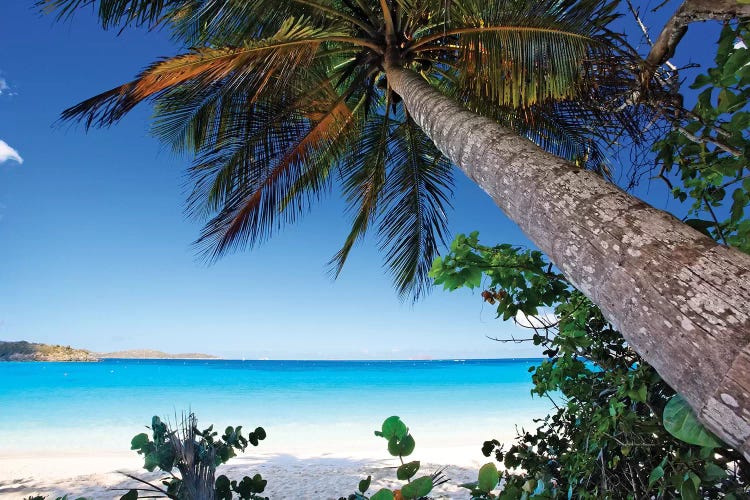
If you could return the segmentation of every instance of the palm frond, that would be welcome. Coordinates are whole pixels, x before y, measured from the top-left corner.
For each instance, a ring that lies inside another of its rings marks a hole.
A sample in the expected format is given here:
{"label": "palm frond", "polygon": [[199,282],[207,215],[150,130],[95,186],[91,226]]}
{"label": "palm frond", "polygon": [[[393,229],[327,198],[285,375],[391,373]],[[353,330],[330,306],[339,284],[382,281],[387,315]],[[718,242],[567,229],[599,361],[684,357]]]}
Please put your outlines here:
{"label": "palm frond", "polygon": [[[220,82],[205,84],[199,79],[172,88],[160,95],[155,101],[154,121],[152,131],[159,140],[171,146],[174,152],[188,151],[197,154],[220,147],[218,135],[227,135],[227,129],[236,119],[244,122],[255,118],[245,116],[254,99],[259,98],[258,93],[241,85],[237,88],[228,89]],[[318,51],[313,68],[309,67],[295,75],[293,79],[274,93],[276,103],[284,105],[275,111],[276,117],[264,119],[270,124],[277,124],[296,113],[313,112],[310,102],[329,102],[334,83],[340,80],[339,72],[333,71],[328,75],[320,72],[320,68],[334,66],[353,57],[360,49],[356,47],[348,47],[333,51]]]}
{"label": "palm frond", "polygon": [[610,18],[610,8],[592,0],[569,1],[547,0],[532,2],[513,0],[486,2],[475,0],[464,0],[450,3],[450,15],[444,22],[418,32],[408,52],[416,59],[427,54],[448,53],[455,66],[459,85],[475,97],[497,106],[527,107],[546,101],[576,98],[590,86],[592,70],[610,48],[601,36],[600,29]]}
{"label": "palm frond", "polygon": [[371,26],[354,15],[342,2],[333,2],[329,0],[290,0],[282,2],[275,0],[202,0],[185,9],[179,19],[172,23],[172,28],[176,37],[192,45],[202,45],[208,42],[220,45],[238,45],[249,39],[264,38],[277,30],[290,17],[306,17],[315,25],[336,26],[351,36],[367,33],[373,34]]}
{"label": "palm frond", "polygon": [[[253,245],[265,239],[283,223],[292,223],[304,209],[304,200],[299,196],[290,197],[293,187],[304,178],[316,177],[312,182],[319,189],[328,181],[331,166],[338,161],[334,152],[346,149],[333,147],[336,142],[343,140],[352,132],[352,116],[346,103],[346,97],[335,96],[327,105],[317,104],[314,112],[309,107],[307,113],[300,113],[298,108],[293,115],[275,124],[273,120],[258,120],[245,135],[246,140],[234,145],[224,144],[193,169],[197,187],[205,190],[193,194],[211,209],[219,209],[218,213],[206,225],[197,243],[203,247],[205,255],[210,259],[215,259],[233,249]],[[271,117],[276,114],[258,104],[254,114]],[[227,133],[227,138],[236,137],[236,131]],[[306,191],[299,194],[310,194]]]}
{"label": "palm frond", "polygon": [[38,0],[36,5],[42,12],[49,13],[56,12],[58,19],[69,18],[78,10],[88,7],[94,9],[98,3],[97,15],[104,30],[117,26],[135,25],[140,26],[145,25],[151,27],[176,16],[187,7],[196,4],[198,0]]}
{"label": "palm frond", "polygon": [[379,114],[373,114],[372,119],[366,122],[355,145],[356,154],[352,154],[342,163],[342,190],[349,207],[349,211],[354,213],[351,230],[347,236],[342,247],[334,256],[329,263],[335,276],[340,273],[354,244],[365,235],[372,222],[376,220],[383,187],[385,183],[388,158],[388,145],[393,120],[391,114],[391,97],[389,92],[383,92],[381,97]]}
{"label": "palm frond", "polygon": [[153,64],[138,76],[136,80],[96,96],[66,110],[61,114],[64,120],[76,119],[84,122],[86,126],[108,126],[116,122],[140,102],[157,96],[171,88],[192,81],[197,91],[202,93],[204,88],[219,84],[224,90],[242,87],[245,91],[252,89],[257,96],[271,88],[282,88],[292,75],[308,65],[314,58],[322,42],[333,41],[357,42],[338,33],[311,26],[308,19],[288,18],[279,30],[270,38],[249,42],[240,47],[220,48],[203,47]]}
{"label": "palm frond", "polygon": [[400,52],[395,59],[468,108],[500,122],[552,152],[607,175],[605,148],[623,134],[638,139],[645,118],[632,103],[632,68],[637,66],[633,52],[606,27],[613,18],[613,2],[595,0],[118,0],[39,0],[39,5],[65,18],[80,8],[95,7],[104,27],[133,25],[166,26],[187,53],[151,64],[134,80],[65,110],[63,119],[82,121],[86,127],[112,125],[139,103],[149,100],[155,103],[153,133],[176,151],[195,155],[189,175],[188,213],[206,222],[197,244],[211,261],[232,250],[260,243],[283,224],[292,223],[333,186],[336,172],[352,219],[351,231],[329,264],[338,275],[354,244],[376,223],[385,264],[402,296],[420,297],[427,289],[429,264],[446,234],[446,211],[450,204],[452,180],[448,162],[408,116],[408,111],[388,87],[384,57],[386,50]]}
{"label": "palm frond", "polygon": [[383,191],[382,216],[379,222],[380,246],[386,253],[386,261],[401,296],[417,300],[428,290],[431,283],[428,275],[432,262],[439,252],[439,245],[444,244],[448,232],[446,211],[450,206],[453,185],[452,166],[449,160],[445,158],[413,120],[407,117],[392,134],[389,161],[390,168]]}

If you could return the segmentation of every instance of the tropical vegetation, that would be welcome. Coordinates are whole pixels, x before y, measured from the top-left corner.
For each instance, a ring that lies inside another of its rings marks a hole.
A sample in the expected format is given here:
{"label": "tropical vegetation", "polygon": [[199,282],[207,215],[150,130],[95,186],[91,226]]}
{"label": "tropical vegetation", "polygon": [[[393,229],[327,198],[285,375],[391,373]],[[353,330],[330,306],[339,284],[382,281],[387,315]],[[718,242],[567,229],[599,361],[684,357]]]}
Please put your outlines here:
{"label": "tropical vegetation", "polygon": [[193,413],[184,415],[180,428],[174,429],[157,416],[152,417],[151,436],[142,432],[132,439],[131,449],[144,456],[144,469],[151,472],[157,469],[168,475],[160,481],[161,485],[141,479],[131,474],[124,475],[140,483],[141,487],[128,489],[121,500],[133,500],[140,498],[168,498],[178,500],[230,500],[234,497],[244,500],[269,500],[261,495],[268,482],[259,474],[244,477],[239,481],[230,479],[225,475],[216,476],[216,468],[225,463],[239,452],[244,452],[248,445],[256,446],[267,437],[263,427],[258,427],[245,437],[242,432],[242,426],[228,426],[220,438],[212,425],[201,431],[197,426],[197,419]]}
{"label": "tropical vegetation", "polygon": [[435,261],[431,275],[447,289],[480,288],[483,301],[496,307],[498,317],[506,321],[514,320],[529,331],[528,336],[500,339],[507,342],[530,342],[543,348],[547,359],[531,369],[534,396],[549,398],[556,408],[550,415],[539,418],[535,429],[521,429],[516,441],[508,449],[495,439],[485,442],[482,451],[487,456],[493,456],[504,465],[502,486],[495,492],[474,489],[472,499],[533,499],[570,498],[610,499],[669,498],[747,498],[750,493],[750,465],[738,451],[729,447],[702,426],[685,403],[648,363],[631,348],[595,305],[555,270],[539,251],[503,244],[489,247],[479,243],[477,233],[456,236],[449,253]]}

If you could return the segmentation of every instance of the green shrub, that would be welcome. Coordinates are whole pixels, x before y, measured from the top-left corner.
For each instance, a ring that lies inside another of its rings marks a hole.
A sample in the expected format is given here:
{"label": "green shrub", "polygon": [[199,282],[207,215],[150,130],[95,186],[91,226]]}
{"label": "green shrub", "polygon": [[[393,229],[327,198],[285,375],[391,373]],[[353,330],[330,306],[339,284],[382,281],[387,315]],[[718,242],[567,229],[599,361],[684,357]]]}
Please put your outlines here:
{"label": "green shrub", "polygon": [[158,469],[170,475],[161,480],[160,486],[128,474],[127,476],[142,483],[146,487],[129,489],[120,500],[135,500],[143,493],[148,498],[163,497],[178,500],[230,500],[235,496],[243,500],[269,500],[261,495],[267,483],[259,474],[243,477],[241,481],[231,480],[223,475],[215,477],[216,467],[223,464],[236,455],[236,451],[244,451],[249,444],[256,446],[267,436],[265,430],[259,426],[245,438],[242,433],[242,427],[227,427],[223,435],[218,439],[218,433],[210,426],[202,431],[198,429],[196,417],[192,413],[184,417],[180,430],[173,430],[157,416],[152,418],[151,437],[145,433],[138,434],[131,440],[131,449],[144,456],[144,468],[150,472]]}

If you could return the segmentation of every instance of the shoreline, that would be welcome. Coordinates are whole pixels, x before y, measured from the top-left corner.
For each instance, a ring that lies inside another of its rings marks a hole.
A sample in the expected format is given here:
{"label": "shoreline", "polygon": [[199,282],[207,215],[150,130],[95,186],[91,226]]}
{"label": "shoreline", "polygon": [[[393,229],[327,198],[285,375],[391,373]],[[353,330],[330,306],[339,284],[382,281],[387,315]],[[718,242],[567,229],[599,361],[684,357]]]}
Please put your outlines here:
{"label": "shoreline", "polygon": [[15,363],[93,363],[109,360],[130,361],[170,361],[174,360],[191,361],[227,361],[250,362],[271,362],[308,363],[391,363],[418,362],[422,363],[439,362],[453,362],[457,363],[470,362],[482,362],[505,361],[523,362],[527,361],[542,362],[548,358],[540,357],[513,357],[491,358],[462,358],[458,359],[444,358],[426,359],[422,358],[374,359],[279,359],[257,358],[227,358],[211,355],[204,357],[98,357],[92,360],[56,360],[34,359],[16,359],[0,358],[0,362]]}

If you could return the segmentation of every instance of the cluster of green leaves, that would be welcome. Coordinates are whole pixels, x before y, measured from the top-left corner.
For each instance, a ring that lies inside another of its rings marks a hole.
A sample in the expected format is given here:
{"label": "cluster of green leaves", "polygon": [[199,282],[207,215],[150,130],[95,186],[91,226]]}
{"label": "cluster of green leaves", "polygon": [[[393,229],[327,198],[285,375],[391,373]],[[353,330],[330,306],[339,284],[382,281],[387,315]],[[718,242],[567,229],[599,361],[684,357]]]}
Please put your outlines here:
{"label": "cluster of green leaves", "polygon": [[709,498],[744,498],[749,494],[750,466],[736,451],[727,448],[697,421],[689,408],[643,359],[628,346],[620,334],[603,317],[600,310],[550,266],[541,253],[507,245],[488,247],[479,244],[477,233],[456,236],[449,254],[435,261],[431,274],[437,283],[449,289],[480,287],[486,276],[484,299],[497,305],[498,318],[515,318],[517,314],[529,316],[530,342],[544,347],[548,359],[532,369],[533,394],[550,398],[558,409],[540,421],[537,430],[521,432],[515,444],[505,451],[498,441],[486,441],[483,451],[486,456],[493,455],[505,465],[504,484],[499,494],[473,490],[473,498],[659,498],[679,496],[686,499]]}
{"label": "cluster of green leaves", "polygon": [[[196,418],[191,414],[183,422],[182,436],[157,416],[153,416],[151,427],[152,435],[141,433],[133,437],[130,447],[144,457],[144,468],[150,472],[158,469],[170,475],[161,481],[165,489],[131,476],[129,476],[151,487],[145,490],[131,489],[123,496],[121,500],[133,500],[139,498],[139,491],[147,491],[150,498],[155,492],[169,498],[183,500],[194,500],[195,491],[202,488],[187,487],[185,482],[196,481],[211,481],[212,485],[202,485],[204,489],[208,488],[217,500],[232,500],[234,493],[241,500],[269,500],[258,495],[265,490],[267,482],[259,473],[252,477],[246,476],[240,481],[232,480],[223,475],[213,480],[216,468],[247,448],[248,444],[256,446],[267,437],[263,427],[258,427],[246,437],[242,435],[242,426],[228,426],[220,438],[212,425],[203,430],[198,430]],[[173,474],[174,468],[180,472],[180,476]]]}
{"label": "cluster of green leaves", "polygon": [[750,153],[750,136],[747,131],[750,124],[750,52],[746,45],[750,40],[750,23],[725,24],[721,33],[714,67],[697,77],[690,88],[702,90],[692,111],[676,122],[674,130],[654,146],[665,172],[677,171],[682,184],[672,187],[674,197],[684,202],[690,198],[692,205],[687,223],[717,240],[746,252],[750,252],[750,221],[743,216],[750,201],[750,172],[747,158]]}
{"label": "cluster of green leaves", "polygon": [[414,479],[421,465],[419,461],[404,462],[404,457],[410,456],[414,451],[416,444],[414,439],[405,423],[397,416],[391,416],[384,420],[380,431],[375,431],[375,435],[386,439],[388,443],[388,452],[393,456],[399,458],[401,464],[396,471],[397,480],[407,481],[400,489],[392,490],[384,487],[371,496],[365,496],[371,484],[371,475],[358,484],[358,491],[346,497],[341,497],[340,500],[412,500],[424,498],[437,486],[447,481],[442,474],[442,470]]}

